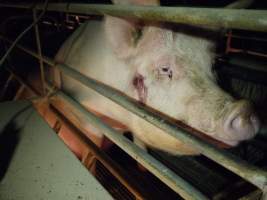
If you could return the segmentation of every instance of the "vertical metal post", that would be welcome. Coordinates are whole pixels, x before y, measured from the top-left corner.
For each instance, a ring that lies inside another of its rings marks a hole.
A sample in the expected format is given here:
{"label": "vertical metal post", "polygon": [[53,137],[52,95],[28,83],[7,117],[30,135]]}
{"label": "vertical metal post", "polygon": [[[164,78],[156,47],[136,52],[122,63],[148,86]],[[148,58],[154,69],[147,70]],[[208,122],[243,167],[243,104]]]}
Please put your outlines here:
{"label": "vertical metal post", "polygon": [[[37,22],[34,27],[35,29],[35,33],[37,46],[38,54],[40,58],[39,60],[40,66],[40,70],[42,84],[43,94],[44,96],[46,92],[45,88],[46,90],[45,83],[45,77],[44,66],[42,52],[40,38],[38,24]],[[33,9],[33,19],[35,23],[37,20],[37,10],[35,9]]]}
{"label": "vertical metal post", "polygon": [[20,86],[17,92],[16,93],[15,97],[12,99],[15,101],[19,99],[21,95],[25,88],[25,86],[24,85],[20,85]]}

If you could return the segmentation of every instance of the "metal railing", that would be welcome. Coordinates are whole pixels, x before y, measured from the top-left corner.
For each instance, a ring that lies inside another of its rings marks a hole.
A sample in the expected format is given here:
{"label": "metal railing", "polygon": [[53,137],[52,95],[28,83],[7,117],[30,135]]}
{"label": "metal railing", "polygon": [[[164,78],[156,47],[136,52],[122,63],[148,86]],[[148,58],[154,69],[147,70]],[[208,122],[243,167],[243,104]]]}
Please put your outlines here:
{"label": "metal railing", "polygon": [[[108,5],[68,3],[50,3],[47,8],[48,11],[55,11],[75,13],[80,14],[109,15],[121,17],[128,17],[139,18],[145,20],[162,21],[195,25],[209,26],[225,28],[230,28],[259,31],[267,31],[267,11],[263,10],[256,10],[248,9],[250,10],[239,9],[241,10],[233,9],[238,5],[234,5],[229,8],[201,8],[179,7],[170,7],[148,6],[137,6],[133,5],[129,6],[121,5]],[[22,4],[7,4],[1,3],[0,7],[22,8],[27,9],[32,9],[34,4],[20,3]],[[33,8],[41,10],[45,6],[41,4],[36,4]]]}
{"label": "metal railing", "polygon": [[[260,188],[265,193],[267,189],[267,172],[248,163],[222,149],[218,149],[212,145],[202,140],[168,120],[164,118],[159,114],[152,111],[147,107],[138,103],[134,100],[114,89],[89,77],[84,76],[67,65],[55,63],[53,60],[24,47],[17,45],[17,47],[49,65],[57,68],[63,73],[67,75],[115,102],[171,135],[177,139],[195,148],[204,155]],[[49,4],[47,10],[79,13],[86,14],[108,14],[118,16],[136,17],[148,20],[154,20],[174,22],[196,25],[204,25],[228,28],[238,28],[248,30],[267,31],[267,11],[262,11],[252,10],[246,11],[242,10],[195,8],[161,8],[150,6],[145,7],[141,6],[133,6],[129,7],[125,6],[105,5],[71,4]],[[106,136],[135,159],[147,168],[171,188],[186,199],[209,199],[187,182],[135,145],[124,138],[113,129],[105,124],[98,118],[86,110],[77,102],[61,92],[57,92],[58,95],[71,105],[87,120],[102,130]],[[18,5],[0,4],[1,7],[27,8],[32,9],[32,4],[22,4]],[[43,9],[42,5],[36,5],[34,9]],[[0,36],[0,38],[10,42],[7,38]]]}
{"label": "metal railing", "polygon": [[[262,190],[266,192],[267,178],[267,172],[250,164],[231,154],[222,149],[218,149],[212,145],[202,140],[186,131],[176,126],[178,125],[166,120],[162,120],[162,116],[156,113],[154,113],[149,109],[141,104],[136,103],[136,102],[127,96],[116,90],[93,79],[86,77],[78,72],[67,66],[62,64],[57,64],[51,59],[44,56],[42,58],[45,63],[51,66],[55,66],[63,73],[80,82],[89,88],[93,89],[99,93],[115,102],[149,122],[160,128],[173,136],[178,139],[194,147],[204,155],[250,182]],[[18,48],[28,53],[38,59],[41,59],[37,53],[31,50],[21,46],[17,45]],[[119,145],[119,141],[113,141],[124,149],[128,148],[123,145]],[[179,190],[172,187],[176,192],[181,192],[178,186]],[[6,39],[1,35],[0,38],[4,39],[7,41],[12,42]],[[195,199],[204,199],[199,197]],[[133,158],[137,159],[136,157]]]}

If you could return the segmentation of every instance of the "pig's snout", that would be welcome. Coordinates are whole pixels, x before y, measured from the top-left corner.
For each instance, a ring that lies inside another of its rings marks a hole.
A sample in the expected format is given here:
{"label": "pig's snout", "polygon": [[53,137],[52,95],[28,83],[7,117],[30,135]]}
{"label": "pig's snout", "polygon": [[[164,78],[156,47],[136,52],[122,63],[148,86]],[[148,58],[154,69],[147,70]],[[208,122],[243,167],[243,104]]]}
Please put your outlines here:
{"label": "pig's snout", "polygon": [[232,105],[229,113],[226,117],[224,123],[224,130],[227,135],[228,135],[229,139],[229,144],[234,143],[238,143],[239,141],[246,140],[250,139],[254,137],[258,131],[260,127],[260,122],[258,118],[254,112],[249,102],[248,102],[244,100],[240,100]]}

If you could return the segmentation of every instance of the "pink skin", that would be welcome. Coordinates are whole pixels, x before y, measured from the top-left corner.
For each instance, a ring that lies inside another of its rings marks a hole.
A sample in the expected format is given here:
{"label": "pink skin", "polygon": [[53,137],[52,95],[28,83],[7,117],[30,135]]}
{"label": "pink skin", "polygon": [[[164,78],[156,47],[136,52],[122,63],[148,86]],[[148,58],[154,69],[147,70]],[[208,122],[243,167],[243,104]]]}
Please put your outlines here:
{"label": "pink skin", "polygon": [[[244,140],[252,138],[259,129],[259,121],[247,101],[238,101],[222,90],[216,82],[216,76],[211,69],[215,58],[215,43],[208,37],[200,33],[201,29],[185,31],[177,27],[170,27],[160,23],[139,23],[138,21],[106,16],[104,22],[91,21],[81,26],[63,46],[57,55],[58,61],[75,68],[86,76],[91,77],[116,89],[156,110],[165,114],[174,119],[181,121],[213,138],[229,145],[235,145]],[[197,153],[193,151],[193,147],[188,146],[170,136],[159,129],[138,118],[131,113],[90,90],[83,87],[76,82],[63,76],[62,80],[64,89],[72,95],[84,106],[92,109],[124,124],[137,137],[144,143],[143,147],[150,146],[174,154],[181,154],[185,155]],[[159,5],[157,0],[113,0],[117,4]]]}
{"label": "pink skin", "polygon": [[[88,154],[89,150],[89,148],[76,136],[75,131],[76,131],[67,124],[58,119],[58,116],[50,109],[49,104],[49,103],[45,101],[40,101],[42,102],[35,102],[34,106],[39,113],[48,124],[51,128],[55,128],[57,122],[61,121],[60,123],[60,127],[58,131],[58,135],[60,138],[77,157],[78,159],[82,160]],[[105,151],[109,149],[113,144],[110,140],[103,136],[104,137],[95,137],[95,133],[90,133],[90,130],[87,130],[88,133],[86,134],[91,141],[100,148]],[[89,111],[93,112],[104,121],[108,124],[122,133],[126,131],[126,127],[119,123],[111,119],[92,110]],[[61,102],[55,103],[56,101],[55,99],[54,102],[58,109],[63,111],[64,115],[67,116],[68,111],[64,111],[64,105],[62,106]]]}
{"label": "pink skin", "polygon": [[[227,145],[231,146],[235,146],[239,144],[239,142],[251,139],[255,136],[260,127],[260,122],[258,118],[254,112],[249,102],[241,100],[234,103],[231,107],[232,108],[229,113],[226,114],[223,120],[223,129],[226,134],[218,134],[213,136],[214,140],[211,138],[200,135],[199,136],[207,139],[212,143],[220,147],[228,147]],[[147,96],[148,88],[144,83],[145,77],[137,72],[133,79],[133,85],[138,95],[139,101],[145,104]],[[165,67],[162,73],[167,73],[169,78],[172,78],[172,74],[169,68]],[[218,141],[224,141],[225,145],[220,142]]]}
{"label": "pink skin", "polygon": [[255,136],[260,127],[260,122],[258,118],[247,101],[243,100],[236,102],[233,109],[227,117],[226,117],[224,125],[224,129],[227,134],[228,140],[225,140],[225,143],[230,144],[228,145],[234,146],[238,144],[238,142],[245,140],[249,140]]}

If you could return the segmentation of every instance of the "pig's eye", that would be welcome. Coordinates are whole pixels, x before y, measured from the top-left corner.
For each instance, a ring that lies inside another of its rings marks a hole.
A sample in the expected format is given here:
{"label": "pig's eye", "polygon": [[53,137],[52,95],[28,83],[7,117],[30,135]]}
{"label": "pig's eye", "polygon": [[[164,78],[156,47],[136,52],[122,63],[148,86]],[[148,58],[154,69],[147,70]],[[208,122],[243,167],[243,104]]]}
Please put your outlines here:
{"label": "pig's eye", "polygon": [[160,77],[165,76],[166,76],[170,79],[172,79],[173,75],[172,69],[168,66],[161,66],[159,69],[159,75]]}

